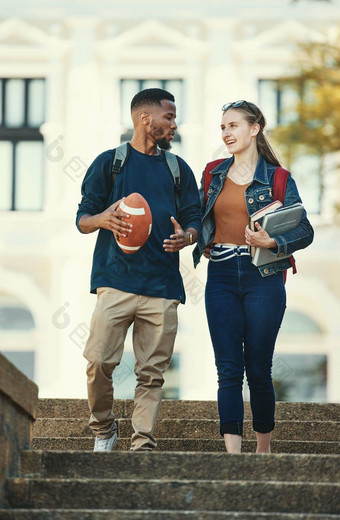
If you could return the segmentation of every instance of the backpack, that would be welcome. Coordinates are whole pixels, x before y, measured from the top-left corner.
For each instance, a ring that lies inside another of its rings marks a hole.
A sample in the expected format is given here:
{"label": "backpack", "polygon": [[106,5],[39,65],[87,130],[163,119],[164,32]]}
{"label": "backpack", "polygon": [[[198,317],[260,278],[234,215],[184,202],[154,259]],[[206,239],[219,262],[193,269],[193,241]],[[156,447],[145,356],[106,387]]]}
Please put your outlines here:
{"label": "backpack", "polygon": [[[279,200],[283,205],[285,196],[286,189],[289,172],[286,170],[278,166],[275,170],[274,174],[273,189],[273,200]],[[226,160],[225,158],[223,159],[218,159],[207,164],[204,171],[203,183],[205,203],[208,199],[208,190],[213,177],[213,173],[212,175],[211,172],[217,165]],[[297,273],[296,262],[292,254],[289,258],[291,265],[293,269],[293,274]],[[284,283],[286,282],[287,270],[284,270]]]}
{"label": "backpack", "polygon": [[[181,174],[179,161],[177,156],[169,151],[161,150],[161,152],[164,158],[169,171],[173,179],[174,184],[175,196],[176,211],[178,216],[180,202],[179,198],[181,186]],[[112,190],[116,181],[117,176],[127,161],[129,153],[129,143],[124,143],[113,150],[112,173]]]}

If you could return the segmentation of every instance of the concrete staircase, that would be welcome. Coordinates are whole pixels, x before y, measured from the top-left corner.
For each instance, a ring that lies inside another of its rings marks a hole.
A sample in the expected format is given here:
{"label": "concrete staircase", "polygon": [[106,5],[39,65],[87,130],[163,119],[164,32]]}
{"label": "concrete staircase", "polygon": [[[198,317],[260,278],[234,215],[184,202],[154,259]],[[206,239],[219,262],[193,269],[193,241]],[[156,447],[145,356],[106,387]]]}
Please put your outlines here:
{"label": "concrete staircase", "polygon": [[231,519],[244,520],[323,520],[340,519],[340,404],[277,403],[276,426],[271,455],[258,455],[254,453],[256,444],[251,425],[249,405],[245,408],[245,430],[242,455],[229,455],[225,453],[223,440],[219,436],[217,407],[215,402],[176,401],[163,401],[156,432],[158,443],[157,451],[146,453],[129,453],[133,401],[115,401],[115,411],[118,421],[119,438],[113,453],[92,453],[93,438],[87,425],[88,415],[87,403],[83,400],[40,399],[37,421],[34,426],[33,451],[21,451],[21,476],[7,479],[7,509],[0,510],[0,520],[195,520]]}

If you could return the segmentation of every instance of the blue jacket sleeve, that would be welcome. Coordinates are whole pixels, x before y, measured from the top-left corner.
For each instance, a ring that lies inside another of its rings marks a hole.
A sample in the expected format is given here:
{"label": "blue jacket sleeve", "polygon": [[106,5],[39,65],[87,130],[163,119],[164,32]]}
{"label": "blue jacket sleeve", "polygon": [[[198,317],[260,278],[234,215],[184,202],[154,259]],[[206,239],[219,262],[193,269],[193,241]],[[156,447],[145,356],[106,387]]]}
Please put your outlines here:
{"label": "blue jacket sleeve", "polygon": [[[276,255],[278,258],[283,255],[291,255],[297,250],[305,248],[312,243],[314,235],[313,229],[307,217],[306,211],[304,209],[300,223],[296,228],[277,236],[273,237],[277,244],[277,251],[275,251]],[[301,201],[295,181],[289,173],[284,203],[284,206],[288,206]],[[270,252],[274,252],[272,248]]]}
{"label": "blue jacket sleeve", "polygon": [[84,178],[81,189],[82,198],[78,208],[76,219],[76,225],[79,231],[82,232],[79,226],[79,221],[82,216],[86,214],[93,216],[102,212],[107,208],[107,203],[112,187],[111,173],[112,163],[112,149],[101,154],[96,158],[88,169]]}
{"label": "blue jacket sleeve", "polygon": [[183,230],[185,230],[190,227],[196,229],[198,233],[200,232],[201,222],[201,214],[199,193],[195,177],[192,171],[185,161],[179,158],[181,169],[181,178],[180,203],[178,220]]}
{"label": "blue jacket sleeve", "polygon": [[206,206],[206,205],[204,189],[204,171],[205,171],[204,169],[201,178],[199,190],[200,205],[201,209],[201,216],[202,218],[205,212]]}

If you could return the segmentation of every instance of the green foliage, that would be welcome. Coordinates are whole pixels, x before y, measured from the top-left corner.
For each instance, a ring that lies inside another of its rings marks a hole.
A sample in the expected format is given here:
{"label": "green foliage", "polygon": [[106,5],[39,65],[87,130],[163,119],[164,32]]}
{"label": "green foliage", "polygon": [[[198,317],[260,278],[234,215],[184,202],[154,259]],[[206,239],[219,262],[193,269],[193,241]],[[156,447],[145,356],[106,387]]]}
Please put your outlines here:
{"label": "green foliage", "polygon": [[273,132],[272,136],[279,145],[287,163],[290,164],[293,158],[304,153],[319,155],[321,159],[325,154],[340,151],[340,37],[337,41],[320,43],[314,42],[297,46],[295,70],[292,75],[280,78],[279,82],[282,87],[289,87],[295,90],[298,94],[295,108],[297,115],[296,119],[284,125],[278,126]]}

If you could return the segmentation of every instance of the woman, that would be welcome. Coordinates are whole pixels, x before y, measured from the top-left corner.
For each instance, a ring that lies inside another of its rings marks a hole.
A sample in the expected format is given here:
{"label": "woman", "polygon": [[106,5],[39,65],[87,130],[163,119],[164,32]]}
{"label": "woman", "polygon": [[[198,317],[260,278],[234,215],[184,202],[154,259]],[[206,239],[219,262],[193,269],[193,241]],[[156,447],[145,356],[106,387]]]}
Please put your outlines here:
{"label": "woman", "polygon": [[[250,246],[268,248],[276,259],[308,246],[313,241],[313,230],[304,211],[299,226],[293,230],[272,238],[257,223],[255,232],[248,227],[249,216],[272,202],[274,173],[279,162],[264,134],[265,119],[260,109],[252,103],[240,101],[224,105],[221,125],[222,139],[232,157],[225,160],[212,170],[212,178],[205,203],[202,182],[201,193],[203,214],[201,235],[194,252],[194,260],[196,266],[202,254],[209,259],[206,293],[206,309],[210,333],[215,355],[218,377],[218,405],[220,420],[220,433],[224,438],[227,451],[238,454],[241,450],[244,411],[242,393],[243,378],[245,369],[250,391],[250,401],[257,441],[257,453],[270,453],[271,434],[274,428],[275,397],[271,373],[273,355],[276,338],[284,315],[286,300],[283,273],[291,264],[288,257],[256,268],[251,262]],[[285,206],[301,201],[294,181],[289,173],[284,201]]]}

